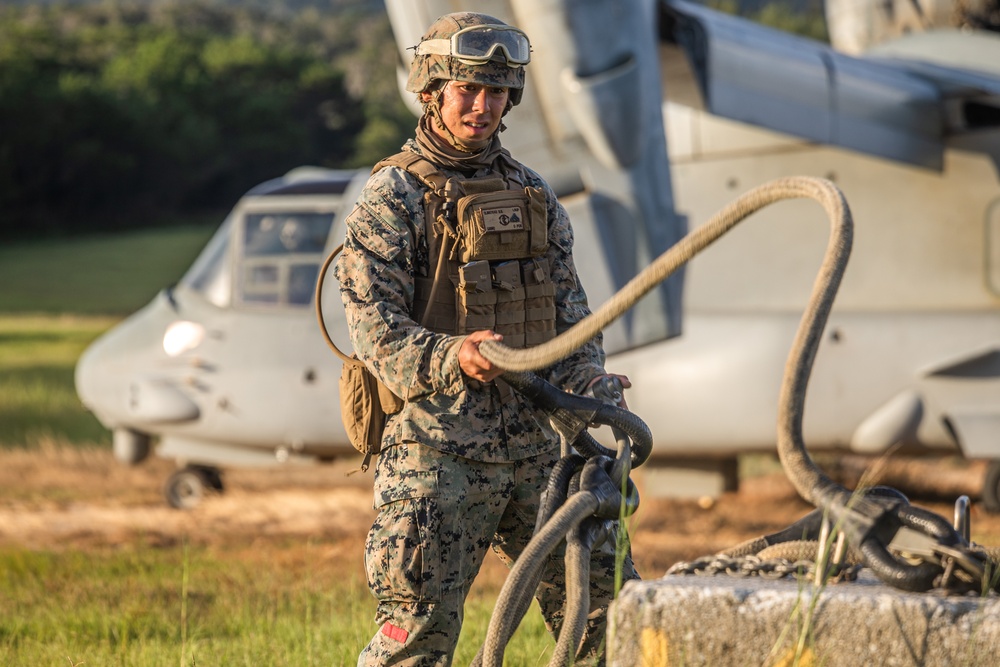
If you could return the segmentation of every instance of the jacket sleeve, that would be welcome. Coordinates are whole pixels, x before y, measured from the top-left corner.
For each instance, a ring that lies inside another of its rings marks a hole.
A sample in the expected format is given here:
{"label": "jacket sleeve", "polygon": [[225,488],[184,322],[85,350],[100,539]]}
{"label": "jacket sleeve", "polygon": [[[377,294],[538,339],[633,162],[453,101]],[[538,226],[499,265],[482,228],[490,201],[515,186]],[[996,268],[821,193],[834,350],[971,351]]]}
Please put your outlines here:
{"label": "jacket sleeve", "polygon": [[388,388],[405,400],[416,400],[436,391],[455,396],[465,389],[464,377],[458,364],[458,351],[463,338],[433,332],[420,326],[410,317],[413,300],[416,247],[423,230],[423,191],[412,177],[403,170],[391,167],[379,171],[370,178],[355,207],[346,219],[347,232],[344,249],[336,263],[335,274],[339,282],[352,344],[357,355]]}
{"label": "jacket sleeve", "polygon": [[[590,314],[587,297],[579,279],[573,258],[573,233],[567,212],[547,185],[540,179],[548,200],[549,245],[547,256],[556,290],[555,298],[557,334],[561,334]],[[582,393],[593,378],[605,374],[604,366],[605,356],[602,345],[603,336],[599,334],[574,352],[549,368],[548,380],[563,389],[575,393]]]}

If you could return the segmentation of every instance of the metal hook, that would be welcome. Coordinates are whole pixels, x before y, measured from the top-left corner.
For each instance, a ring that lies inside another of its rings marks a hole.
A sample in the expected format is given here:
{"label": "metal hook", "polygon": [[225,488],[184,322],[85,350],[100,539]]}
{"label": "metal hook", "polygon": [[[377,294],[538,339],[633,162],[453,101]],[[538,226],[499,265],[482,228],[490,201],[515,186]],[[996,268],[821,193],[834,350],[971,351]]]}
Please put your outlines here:
{"label": "metal hook", "polygon": [[971,536],[970,500],[967,495],[962,495],[957,498],[955,502],[953,527],[959,534],[966,543],[970,542]]}

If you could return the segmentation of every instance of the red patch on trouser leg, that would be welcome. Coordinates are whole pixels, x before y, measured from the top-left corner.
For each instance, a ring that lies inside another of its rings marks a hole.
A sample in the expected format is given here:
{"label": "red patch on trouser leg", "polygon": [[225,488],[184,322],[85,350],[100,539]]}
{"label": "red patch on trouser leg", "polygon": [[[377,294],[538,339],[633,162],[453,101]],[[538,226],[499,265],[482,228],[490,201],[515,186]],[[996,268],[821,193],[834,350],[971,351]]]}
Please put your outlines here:
{"label": "red patch on trouser leg", "polygon": [[405,630],[394,625],[389,622],[385,622],[381,628],[382,634],[401,643],[404,643],[408,637],[408,631]]}

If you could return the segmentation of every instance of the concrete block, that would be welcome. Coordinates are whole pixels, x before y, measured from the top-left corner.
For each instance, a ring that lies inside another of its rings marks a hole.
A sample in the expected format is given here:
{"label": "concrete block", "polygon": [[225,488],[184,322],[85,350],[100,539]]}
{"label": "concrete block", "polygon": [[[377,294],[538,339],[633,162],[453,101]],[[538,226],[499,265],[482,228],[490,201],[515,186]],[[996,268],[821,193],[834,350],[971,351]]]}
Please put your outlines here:
{"label": "concrete block", "polygon": [[[628,582],[613,605],[608,638],[608,664],[613,667],[820,667],[1000,667],[1000,597],[948,596],[934,592],[919,594],[903,592],[881,584],[869,571],[863,569],[857,581],[831,584],[817,591],[811,584],[789,579],[775,581],[752,577],[673,575],[656,580]],[[804,647],[796,663],[796,643],[805,636]]]}

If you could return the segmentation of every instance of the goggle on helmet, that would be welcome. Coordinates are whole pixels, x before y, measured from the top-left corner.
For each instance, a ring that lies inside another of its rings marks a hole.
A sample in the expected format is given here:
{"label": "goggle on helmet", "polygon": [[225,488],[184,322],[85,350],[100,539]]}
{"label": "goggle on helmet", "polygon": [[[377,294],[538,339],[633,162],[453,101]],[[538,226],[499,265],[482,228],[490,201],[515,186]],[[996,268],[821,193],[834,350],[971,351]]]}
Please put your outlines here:
{"label": "goggle on helmet", "polygon": [[525,33],[519,29],[511,26],[494,24],[471,26],[458,31],[449,38],[424,40],[416,48],[416,55],[434,55],[449,56],[469,65],[483,64],[495,60],[501,50],[508,66],[519,67],[530,63],[530,43]]}

